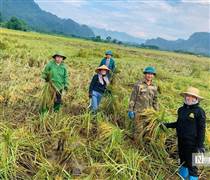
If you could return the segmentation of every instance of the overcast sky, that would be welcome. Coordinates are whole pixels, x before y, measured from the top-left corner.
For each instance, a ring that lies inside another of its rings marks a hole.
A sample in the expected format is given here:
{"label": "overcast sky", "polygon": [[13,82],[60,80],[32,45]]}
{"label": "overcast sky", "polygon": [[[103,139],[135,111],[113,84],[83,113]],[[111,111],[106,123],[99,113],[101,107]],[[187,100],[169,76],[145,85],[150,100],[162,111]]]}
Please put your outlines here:
{"label": "overcast sky", "polygon": [[162,37],[168,39],[173,39],[182,38],[186,39],[194,32],[210,32],[210,0],[35,0],[42,9],[52,13],[62,18],[70,18],[81,24],[86,24],[91,26],[124,32],[126,32],[131,35],[146,39],[151,38]]}

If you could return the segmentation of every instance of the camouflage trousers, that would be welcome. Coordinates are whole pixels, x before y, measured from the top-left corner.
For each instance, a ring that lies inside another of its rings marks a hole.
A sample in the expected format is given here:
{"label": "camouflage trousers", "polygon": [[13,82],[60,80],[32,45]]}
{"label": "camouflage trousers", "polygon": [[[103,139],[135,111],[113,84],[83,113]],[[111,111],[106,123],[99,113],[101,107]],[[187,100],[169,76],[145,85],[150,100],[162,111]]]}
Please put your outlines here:
{"label": "camouflage trousers", "polygon": [[136,113],[133,125],[133,137],[135,141],[137,144],[141,144],[145,142],[147,138],[146,136],[147,134],[147,130],[146,128],[148,124],[147,116],[143,115],[140,113]]}

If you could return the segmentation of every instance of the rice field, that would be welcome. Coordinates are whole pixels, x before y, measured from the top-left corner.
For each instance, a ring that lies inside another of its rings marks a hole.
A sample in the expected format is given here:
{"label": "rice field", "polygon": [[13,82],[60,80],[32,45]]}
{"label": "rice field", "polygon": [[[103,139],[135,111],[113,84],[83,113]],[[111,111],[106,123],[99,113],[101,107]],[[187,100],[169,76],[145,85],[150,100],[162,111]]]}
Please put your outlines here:
{"label": "rice field", "polygon": [[[90,180],[94,179],[111,180],[146,179],[150,180],[180,179],[177,173],[179,166],[177,156],[175,130],[163,130],[159,128],[160,122],[170,122],[176,120],[176,111],[184,102],[179,94],[189,86],[194,86],[200,89],[205,99],[200,105],[205,109],[207,117],[206,150],[210,152],[210,58],[160,51],[128,47],[110,44],[100,43],[77,39],[46,35],[30,32],[22,32],[4,29],[0,29],[0,179],[32,179],[36,180],[49,179],[61,180],[66,179],[79,179]],[[146,112],[149,124],[147,139],[147,143],[136,144],[131,137],[132,129],[132,123],[127,116],[128,104],[133,84],[142,77],[143,68],[149,65],[155,66],[157,70],[157,76],[155,82],[159,87],[159,100],[160,110],[156,112],[150,110]],[[39,117],[39,108],[45,83],[40,78],[42,70],[56,50],[63,50],[67,56],[65,62],[68,66],[70,83],[70,89],[63,98],[64,102],[62,109],[59,113],[50,113],[43,117]],[[89,101],[88,92],[89,83],[106,49],[112,49],[117,65],[117,72],[114,79],[114,83],[109,87],[112,91],[112,96],[105,96],[101,104],[100,111],[95,117],[88,112]],[[199,168],[200,179],[206,180],[210,179],[210,167]]]}

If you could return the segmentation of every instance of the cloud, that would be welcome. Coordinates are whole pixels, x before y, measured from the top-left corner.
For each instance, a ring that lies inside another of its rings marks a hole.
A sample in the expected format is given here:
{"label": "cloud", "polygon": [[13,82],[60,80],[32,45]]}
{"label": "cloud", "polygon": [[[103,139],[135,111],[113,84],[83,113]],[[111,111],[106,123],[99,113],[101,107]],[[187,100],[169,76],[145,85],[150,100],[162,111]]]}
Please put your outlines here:
{"label": "cloud", "polygon": [[88,1],[86,0],[70,0],[62,1],[62,0],[59,2],[64,2],[62,3],[68,5],[66,6],[70,5],[76,7],[80,7],[84,6],[88,4]]}
{"label": "cloud", "polygon": [[210,4],[203,0],[197,1],[176,0],[144,1],[140,1],[134,0],[130,1],[126,0],[106,1],[98,1],[94,0],[90,1],[86,0],[52,1],[35,0],[40,6],[40,7],[57,15],[63,18],[70,18],[82,24],[86,24],[88,25],[111,30],[126,32],[134,36],[146,38],[150,38],[161,37],[169,39],[188,38],[193,32],[204,31],[210,31]]}
{"label": "cloud", "polygon": [[194,3],[198,4],[205,5],[209,6],[210,4],[210,0],[182,0],[183,3]]}
{"label": "cloud", "polygon": [[35,0],[35,2],[37,2],[39,4],[45,3],[49,5],[50,3],[63,4],[75,6],[80,6],[80,7],[88,3],[88,0]]}

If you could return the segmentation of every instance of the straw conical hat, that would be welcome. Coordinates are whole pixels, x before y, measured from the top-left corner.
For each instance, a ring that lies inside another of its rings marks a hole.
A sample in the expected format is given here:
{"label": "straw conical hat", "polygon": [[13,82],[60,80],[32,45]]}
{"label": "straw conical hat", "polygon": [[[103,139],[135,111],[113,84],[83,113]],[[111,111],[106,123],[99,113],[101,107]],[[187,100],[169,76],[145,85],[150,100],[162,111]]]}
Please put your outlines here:
{"label": "straw conical hat", "polygon": [[187,89],[188,90],[180,94],[182,96],[189,95],[194,96],[200,99],[204,99],[202,98],[204,97],[200,96],[200,92],[199,89],[192,87],[190,87]]}
{"label": "straw conical hat", "polygon": [[95,70],[98,74],[98,71],[103,70],[111,71],[110,70],[106,65],[105,65],[103,65],[99,67]]}

